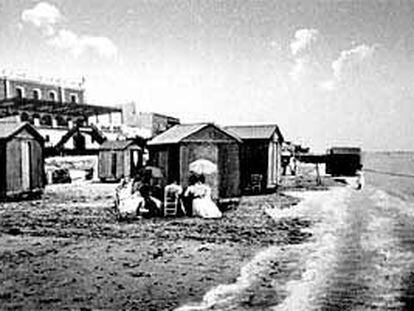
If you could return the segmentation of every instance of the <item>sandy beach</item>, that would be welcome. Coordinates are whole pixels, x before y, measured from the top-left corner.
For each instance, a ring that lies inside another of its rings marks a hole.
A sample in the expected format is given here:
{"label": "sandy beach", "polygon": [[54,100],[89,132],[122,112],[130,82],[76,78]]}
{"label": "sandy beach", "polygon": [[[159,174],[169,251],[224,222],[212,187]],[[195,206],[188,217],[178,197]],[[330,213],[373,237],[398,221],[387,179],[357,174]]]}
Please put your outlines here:
{"label": "sandy beach", "polygon": [[[310,234],[303,230],[311,225],[308,221],[297,218],[286,218],[275,222],[266,211],[270,209],[284,209],[298,203],[299,199],[279,194],[244,197],[238,206],[224,213],[224,218],[217,220],[206,220],[195,218],[179,218],[140,220],[128,223],[118,223],[112,213],[114,184],[100,184],[83,183],[79,184],[48,186],[42,200],[34,201],[2,203],[0,207],[0,269],[1,273],[0,296],[2,310],[118,310],[122,309],[145,310],[171,310],[180,306],[199,302],[207,291],[220,284],[232,283],[239,277],[241,268],[249,262],[257,253],[274,245],[289,245],[302,243],[310,238]],[[268,278],[264,278],[254,286],[246,304],[259,310],[279,302],[279,294],[273,291]]]}
{"label": "sandy beach", "polygon": [[0,243],[0,297],[2,310],[175,310],[179,311],[222,310],[267,310],[271,311],[312,310],[373,310],[409,310],[414,304],[412,281],[413,232],[411,224],[414,218],[412,204],[370,186],[359,192],[351,186],[339,187],[327,182],[320,189],[312,185],[312,181],[303,179],[303,186],[297,187],[288,182],[284,183],[284,193],[243,197],[239,205],[225,212],[223,219],[176,218],[141,220],[125,223],[117,222],[112,211],[113,184],[85,184],[57,185],[48,187],[42,200],[0,204]]}

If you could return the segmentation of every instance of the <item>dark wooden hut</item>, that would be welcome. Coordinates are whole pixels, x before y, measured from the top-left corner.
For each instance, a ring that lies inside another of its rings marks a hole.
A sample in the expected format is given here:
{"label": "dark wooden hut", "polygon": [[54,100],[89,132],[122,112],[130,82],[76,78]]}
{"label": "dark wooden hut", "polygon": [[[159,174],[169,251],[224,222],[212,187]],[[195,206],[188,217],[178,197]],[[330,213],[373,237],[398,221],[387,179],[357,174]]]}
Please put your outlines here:
{"label": "dark wooden hut", "polygon": [[0,122],[0,199],[14,198],[28,195],[33,196],[40,195],[43,191],[45,182],[44,167],[44,142],[42,137],[35,128],[28,123],[4,122]]}
{"label": "dark wooden hut", "polygon": [[361,149],[357,147],[333,147],[328,149],[326,157],[326,173],[335,176],[354,176],[356,172],[360,167],[361,163]]}
{"label": "dark wooden hut", "polygon": [[186,124],[176,125],[165,132],[157,136],[147,143],[150,154],[150,160],[153,165],[162,169],[164,176],[164,185],[171,182],[176,181],[185,187],[188,185],[188,179],[190,175],[189,167],[190,163],[200,159],[205,159],[210,161],[217,165],[217,172],[206,175],[206,182],[211,186],[213,197],[221,199],[236,197],[240,195],[240,177],[239,154],[239,147],[241,140],[236,136],[212,123],[203,123],[199,124]]}
{"label": "dark wooden hut", "polygon": [[276,188],[280,181],[281,171],[281,145],[284,139],[277,125],[260,125],[232,126],[224,127],[228,132],[233,133],[239,137],[242,141],[240,153],[241,177],[241,189],[245,192],[264,192]]}
{"label": "dark wooden hut", "polygon": [[117,181],[125,177],[133,177],[142,166],[142,150],[138,145],[138,144],[131,140],[124,141],[106,141],[100,146],[98,162],[98,176],[101,181]]}

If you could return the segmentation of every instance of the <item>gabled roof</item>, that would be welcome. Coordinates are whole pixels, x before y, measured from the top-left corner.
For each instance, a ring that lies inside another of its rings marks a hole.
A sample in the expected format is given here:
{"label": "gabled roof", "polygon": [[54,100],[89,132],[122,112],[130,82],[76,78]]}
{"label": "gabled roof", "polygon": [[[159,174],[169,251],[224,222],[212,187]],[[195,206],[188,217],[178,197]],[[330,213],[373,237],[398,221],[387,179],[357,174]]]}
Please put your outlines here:
{"label": "gabled roof", "polygon": [[83,132],[84,134],[85,130],[86,130],[88,134],[92,136],[98,143],[103,143],[106,139],[106,138],[102,132],[94,125],[90,125],[81,129],[80,125],[76,125],[72,128],[62,136],[58,143],[53,147],[58,150],[64,147],[68,140],[77,133],[79,132]]}
{"label": "gabled roof", "polygon": [[164,132],[154,138],[148,142],[148,145],[176,144],[178,143],[187,137],[195,133],[208,126],[212,126],[229,136],[240,142],[240,138],[233,134],[227,131],[212,123],[197,123],[195,124],[180,124],[176,125]]}
{"label": "gabled roof", "polygon": [[103,142],[101,146],[98,148],[101,150],[123,150],[127,148],[129,146],[135,144],[134,141],[130,140],[126,140],[122,141],[118,140],[110,140],[112,141],[106,140],[108,141]]}
{"label": "gabled roof", "polygon": [[254,139],[270,139],[274,133],[276,133],[280,142],[284,140],[283,136],[280,131],[278,126],[274,124],[267,125],[251,125],[229,126],[225,127],[225,129],[234,134],[238,136],[243,140]]}
{"label": "gabled roof", "polygon": [[2,121],[4,122],[0,122],[0,139],[8,139],[15,135],[24,129],[25,129],[29,132],[39,140],[43,141],[43,137],[40,134],[33,126],[26,122],[19,122],[19,123],[12,121],[8,121],[10,122]]}

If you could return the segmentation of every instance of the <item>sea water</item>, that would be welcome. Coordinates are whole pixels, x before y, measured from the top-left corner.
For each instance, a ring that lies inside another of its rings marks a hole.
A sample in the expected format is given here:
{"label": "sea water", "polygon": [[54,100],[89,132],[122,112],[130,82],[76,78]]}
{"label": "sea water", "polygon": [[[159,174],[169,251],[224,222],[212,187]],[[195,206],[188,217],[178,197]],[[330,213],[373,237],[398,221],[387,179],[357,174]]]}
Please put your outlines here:
{"label": "sea water", "polygon": [[[367,183],[377,188],[382,190],[391,195],[397,196],[404,200],[410,201],[414,201],[414,152],[368,152],[363,155],[363,162],[365,173]],[[374,170],[377,172],[372,172],[369,170]]]}
{"label": "sea water", "polygon": [[[363,159],[367,188],[358,192],[351,187],[334,189],[329,191],[289,193],[302,199],[301,203],[288,209],[269,209],[268,214],[276,220],[281,218],[298,217],[311,220],[314,224],[309,229],[313,238],[305,244],[279,247],[275,246],[261,251],[246,266],[242,267],[240,275],[235,283],[219,285],[207,292],[202,301],[180,307],[179,311],[206,310],[270,310],[274,311],[339,310],[411,310],[414,306],[414,225],[414,177],[414,153],[365,153]],[[267,274],[272,276],[272,262],[278,262],[280,267],[287,264],[294,273],[284,283],[280,282],[281,275],[274,274],[274,291],[278,292],[283,299],[276,305],[253,306],[246,303],[246,298],[251,292],[257,279]]]}

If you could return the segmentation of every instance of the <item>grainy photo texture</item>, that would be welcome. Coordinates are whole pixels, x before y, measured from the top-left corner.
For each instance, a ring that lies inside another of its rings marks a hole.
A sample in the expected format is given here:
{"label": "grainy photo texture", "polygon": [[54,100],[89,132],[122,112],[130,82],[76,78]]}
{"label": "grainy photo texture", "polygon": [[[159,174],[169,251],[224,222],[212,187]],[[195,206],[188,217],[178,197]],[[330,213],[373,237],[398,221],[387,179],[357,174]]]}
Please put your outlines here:
{"label": "grainy photo texture", "polygon": [[405,0],[0,0],[0,310],[60,310],[77,311],[130,310],[153,311],[327,311],[414,310],[414,1]]}

